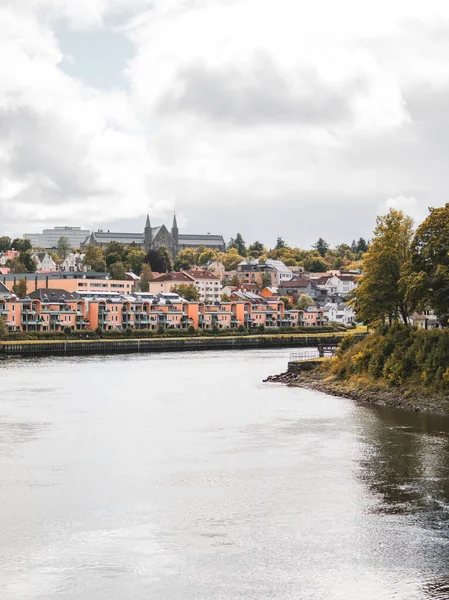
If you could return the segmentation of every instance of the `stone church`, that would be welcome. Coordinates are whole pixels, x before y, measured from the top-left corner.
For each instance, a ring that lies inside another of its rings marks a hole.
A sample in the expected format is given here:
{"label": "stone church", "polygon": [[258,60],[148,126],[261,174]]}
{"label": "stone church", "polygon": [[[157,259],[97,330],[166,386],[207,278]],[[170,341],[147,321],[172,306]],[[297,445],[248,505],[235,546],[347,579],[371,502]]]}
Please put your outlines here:
{"label": "stone church", "polygon": [[167,248],[174,259],[182,249],[189,248],[196,248],[200,246],[223,252],[227,248],[222,236],[214,234],[180,234],[177,223],[176,216],[174,214],[171,231],[164,224],[153,228],[148,214],[143,233],[128,233],[114,232],[99,230],[90,234],[81,247],[85,247],[90,244],[103,247],[112,241],[118,242],[125,246],[135,244],[147,252],[151,249],[157,249],[161,247]]}

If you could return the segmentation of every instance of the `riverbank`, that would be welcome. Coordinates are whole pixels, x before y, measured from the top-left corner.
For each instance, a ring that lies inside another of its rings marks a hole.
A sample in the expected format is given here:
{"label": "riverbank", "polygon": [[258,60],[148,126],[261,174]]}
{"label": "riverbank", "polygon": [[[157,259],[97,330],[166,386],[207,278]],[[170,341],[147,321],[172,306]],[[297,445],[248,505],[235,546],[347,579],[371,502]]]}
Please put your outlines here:
{"label": "riverbank", "polygon": [[337,346],[347,334],[330,334],[255,335],[204,337],[195,337],[136,339],[88,339],[57,341],[38,341],[30,340],[26,341],[0,342],[0,358],[60,356],[74,356],[120,354],[155,352],[176,352],[189,351],[222,350],[278,348],[317,348],[321,345],[330,346]]}
{"label": "riverbank", "polygon": [[436,414],[449,414],[449,393],[431,391],[420,388],[404,386],[400,387],[393,387],[381,382],[369,382],[360,378],[359,380],[349,379],[344,380],[336,378],[329,373],[328,365],[322,361],[314,360],[296,364],[298,368],[294,368],[295,363],[290,363],[288,372],[268,377],[265,381],[284,384],[293,387],[305,388],[340,397],[348,398],[363,404],[372,404],[418,412],[428,412]]}

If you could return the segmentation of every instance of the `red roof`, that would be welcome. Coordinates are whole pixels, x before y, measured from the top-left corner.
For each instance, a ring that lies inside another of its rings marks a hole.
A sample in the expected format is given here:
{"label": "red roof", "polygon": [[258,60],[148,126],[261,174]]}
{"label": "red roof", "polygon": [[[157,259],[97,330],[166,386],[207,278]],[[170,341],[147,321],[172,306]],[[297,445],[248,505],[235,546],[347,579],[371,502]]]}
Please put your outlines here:
{"label": "red roof", "polygon": [[200,269],[191,269],[186,273],[188,274],[196,279],[200,279],[217,280],[219,281],[219,277],[209,271]]}
{"label": "red roof", "polygon": [[183,282],[191,283],[195,280],[191,276],[186,273],[182,272],[173,272],[169,273],[163,274],[157,277],[153,278],[152,283],[157,282],[164,282],[168,281]]}

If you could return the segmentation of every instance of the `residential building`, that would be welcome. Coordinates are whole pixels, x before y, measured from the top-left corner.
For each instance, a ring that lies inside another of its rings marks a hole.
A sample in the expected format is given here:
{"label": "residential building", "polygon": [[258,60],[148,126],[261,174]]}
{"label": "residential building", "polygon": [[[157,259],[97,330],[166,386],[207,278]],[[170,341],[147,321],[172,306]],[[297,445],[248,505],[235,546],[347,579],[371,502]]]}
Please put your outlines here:
{"label": "residential building", "polygon": [[318,278],[312,278],[313,283],[319,288],[325,290],[330,294],[338,294],[346,297],[357,285],[356,280],[357,276],[353,274],[341,274],[337,275],[335,274],[328,276],[322,276]]}
{"label": "residential building", "polygon": [[254,283],[258,285],[260,289],[266,287],[267,283],[274,287],[278,287],[282,282],[286,282],[292,279],[293,275],[291,271],[282,261],[269,259],[262,261],[258,259],[246,259],[239,263],[236,273],[242,283]]}
{"label": "residential building", "polygon": [[8,261],[16,259],[20,257],[20,252],[15,250],[8,250],[0,255],[0,265],[5,265],[9,262]]}
{"label": "residential building", "polygon": [[29,240],[34,248],[52,249],[56,249],[58,241],[61,237],[65,237],[68,239],[69,243],[72,248],[79,248],[81,245],[90,234],[89,230],[78,227],[71,227],[66,226],[62,227],[55,227],[52,229],[44,229],[42,233],[27,233],[23,234],[23,238]]}
{"label": "residential building", "polygon": [[69,292],[72,293],[82,290],[89,291],[115,291],[126,294],[134,292],[135,282],[131,280],[114,280],[108,279],[106,273],[89,272],[55,271],[47,273],[29,273],[0,275],[0,280],[10,291],[20,279],[25,279],[27,283],[27,294],[42,288],[64,289]]}
{"label": "residential building", "polygon": [[33,252],[32,256],[35,261],[36,265],[36,271],[40,272],[57,271],[57,266],[51,255],[46,252],[42,252]]}
{"label": "residential building", "polygon": [[219,278],[208,271],[200,269],[192,269],[188,271],[174,272],[164,274],[154,278],[149,284],[149,292],[154,294],[170,292],[174,286],[180,284],[193,285],[200,295],[200,301],[205,302],[216,302],[220,300],[221,294],[221,284]]}
{"label": "residential building", "polygon": [[79,253],[69,253],[66,258],[62,261],[61,266],[61,270],[68,271],[73,271],[84,270],[85,266],[84,265],[84,260],[85,254]]}

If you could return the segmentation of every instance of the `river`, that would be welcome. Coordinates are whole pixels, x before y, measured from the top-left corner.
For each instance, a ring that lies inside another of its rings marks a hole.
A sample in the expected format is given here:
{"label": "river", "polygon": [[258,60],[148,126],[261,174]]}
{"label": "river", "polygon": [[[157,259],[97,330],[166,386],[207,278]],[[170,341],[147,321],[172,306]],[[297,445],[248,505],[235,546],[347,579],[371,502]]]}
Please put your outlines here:
{"label": "river", "polygon": [[285,370],[289,350],[268,350],[86,358],[5,361],[0,367],[0,600],[394,600],[449,599],[449,419],[364,406],[317,392],[262,383],[263,377]]}

